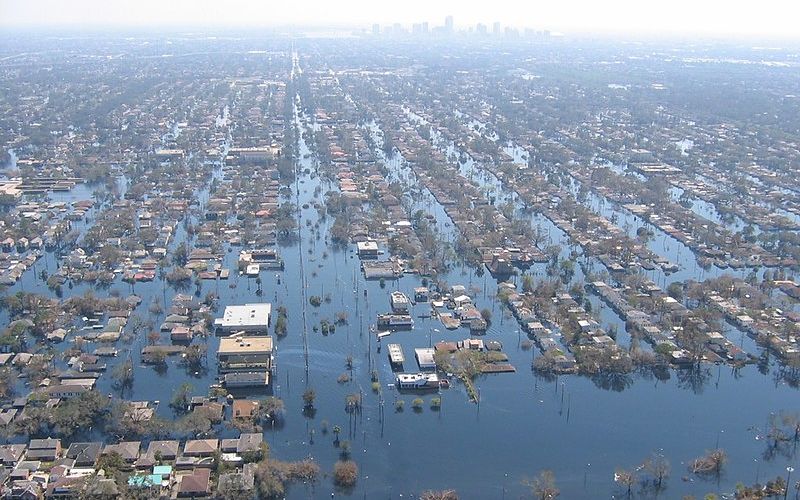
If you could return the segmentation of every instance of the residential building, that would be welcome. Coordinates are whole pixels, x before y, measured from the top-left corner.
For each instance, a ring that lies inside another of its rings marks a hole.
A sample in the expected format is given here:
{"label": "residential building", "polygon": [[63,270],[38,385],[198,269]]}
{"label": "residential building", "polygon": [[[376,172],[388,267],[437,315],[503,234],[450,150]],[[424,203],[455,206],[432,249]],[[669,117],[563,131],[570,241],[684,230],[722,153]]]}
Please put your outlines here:
{"label": "residential building", "polygon": [[110,445],[106,445],[102,453],[104,455],[108,455],[112,453],[116,453],[127,463],[133,463],[139,458],[141,445],[141,441],[128,441],[126,442],[121,442],[117,444]]}
{"label": "residential building", "polygon": [[74,467],[94,467],[102,451],[102,443],[98,442],[78,442],[70,445],[66,453],[67,458],[74,460]]}
{"label": "residential building", "polygon": [[177,496],[182,498],[189,497],[193,498],[207,496],[210,494],[210,480],[211,470],[204,468],[195,468],[191,474],[186,474],[178,476],[179,480]]}
{"label": "residential building", "polygon": [[219,441],[216,439],[204,439],[202,440],[190,440],[185,443],[183,452],[183,456],[198,457],[204,457],[213,455],[219,449]]}
{"label": "residential building", "polygon": [[33,439],[30,441],[26,455],[26,460],[54,461],[61,455],[61,444],[60,439],[48,438],[46,439]]}

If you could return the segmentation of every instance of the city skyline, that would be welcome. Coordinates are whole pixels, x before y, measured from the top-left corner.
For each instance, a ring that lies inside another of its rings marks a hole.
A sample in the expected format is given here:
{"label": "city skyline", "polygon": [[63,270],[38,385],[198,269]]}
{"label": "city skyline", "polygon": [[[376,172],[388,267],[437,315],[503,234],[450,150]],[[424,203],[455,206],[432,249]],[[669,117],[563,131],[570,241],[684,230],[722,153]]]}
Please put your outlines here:
{"label": "city skyline", "polygon": [[748,36],[772,38],[798,38],[793,20],[800,16],[800,6],[780,0],[766,0],[757,4],[743,0],[729,1],[713,0],[701,3],[681,0],[668,4],[649,4],[645,6],[631,0],[619,0],[600,4],[583,0],[570,0],[554,5],[520,5],[504,0],[487,5],[469,2],[443,1],[432,5],[415,0],[407,3],[404,10],[398,11],[363,0],[350,0],[336,3],[317,0],[302,0],[289,6],[239,0],[222,4],[205,0],[194,1],[178,0],[164,4],[149,0],[138,1],[122,0],[110,4],[96,0],[78,0],[66,3],[53,0],[0,0],[0,26],[4,28],[57,27],[91,27],[95,28],[190,26],[247,27],[274,26],[336,26],[369,30],[372,25],[400,25],[408,29],[415,24],[428,23],[431,29],[444,25],[446,16],[453,16],[455,32],[481,24],[490,28],[498,23],[520,29],[530,28],[568,33],[604,33]]}

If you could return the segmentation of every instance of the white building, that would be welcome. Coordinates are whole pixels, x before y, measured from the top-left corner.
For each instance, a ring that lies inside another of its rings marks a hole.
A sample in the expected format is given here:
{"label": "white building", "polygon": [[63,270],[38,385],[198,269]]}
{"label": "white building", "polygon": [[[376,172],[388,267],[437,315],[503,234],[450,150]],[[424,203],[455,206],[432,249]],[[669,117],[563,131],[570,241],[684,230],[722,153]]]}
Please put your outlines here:
{"label": "white building", "polygon": [[437,373],[400,373],[396,375],[396,385],[398,389],[405,390],[427,390],[439,388],[439,379]]}
{"label": "white building", "polygon": [[409,310],[409,306],[410,302],[407,296],[403,293],[399,291],[393,291],[390,296],[390,305],[394,313],[399,314],[408,314]]}
{"label": "white building", "polygon": [[215,326],[218,333],[228,333],[241,331],[249,333],[268,333],[270,323],[271,307],[271,303],[256,303],[252,304],[236,305],[226,306],[223,317],[215,320]]}
{"label": "white building", "polygon": [[417,360],[420,370],[436,370],[435,353],[433,348],[415,348],[415,356]]}
{"label": "white building", "polygon": [[369,240],[371,241],[363,241],[357,242],[357,249],[359,257],[376,257],[378,254],[378,246],[377,242]]}

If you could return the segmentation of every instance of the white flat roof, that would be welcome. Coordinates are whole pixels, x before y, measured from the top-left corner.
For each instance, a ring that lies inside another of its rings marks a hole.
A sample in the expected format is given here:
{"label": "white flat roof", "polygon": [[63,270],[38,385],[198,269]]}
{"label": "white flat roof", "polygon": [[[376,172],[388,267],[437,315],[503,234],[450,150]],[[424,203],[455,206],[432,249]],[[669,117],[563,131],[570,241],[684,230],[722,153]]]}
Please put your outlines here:
{"label": "white flat roof", "polygon": [[215,326],[228,329],[235,329],[240,328],[244,329],[261,328],[268,328],[271,311],[271,303],[254,303],[252,304],[236,305],[226,306],[223,317],[215,320]]}
{"label": "white flat roof", "polygon": [[431,348],[416,348],[415,353],[418,363],[422,367],[427,367],[436,365],[434,354],[435,354],[435,350]]}
{"label": "white flat roof", "polygon": [[395,291],[391,293],[390,297],[393,302],[398,303],[407,303],[409,302],[409,298],[402,292],[398,291]]}
{"label": "white flat roof", "polygon": [[376,241],[360,241],[362,242],[357,242],[357,247],[359,251],[366,250],[376,250],[378,249],[378,245]]}

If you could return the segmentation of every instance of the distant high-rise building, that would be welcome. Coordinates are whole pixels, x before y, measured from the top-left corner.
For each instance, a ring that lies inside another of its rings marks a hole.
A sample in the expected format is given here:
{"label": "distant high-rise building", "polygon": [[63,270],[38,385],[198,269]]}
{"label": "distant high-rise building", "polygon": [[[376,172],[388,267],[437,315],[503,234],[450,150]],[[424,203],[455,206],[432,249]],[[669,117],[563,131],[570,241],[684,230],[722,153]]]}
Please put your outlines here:
{"label": "distant high-rise building", "polygon": [[500,22],[495,22],[493,25],[493,34],[497,36],[501,35],[502,33],[502,27]]}
{"label": "distant high-rise building", "polygon": [[481,23],[478,23],[476,26],[476,32],[481,35],[483,35],[487,34],[487,26]]}
{"label": "distant high-rise building", "polygon": [[424,22],[420,23],[414,23],[412,26],[412,33],[416,35],[421,35],[428,34],[429,30],[429,23],[427,22]]}
{"label": "distant high-rise building", "polygon": [[448,33],[453,33],[454,29],[454,20],[452,15],[450,15],[445,18],[445,31]]}
{"label": "distant high-rise building", "polygon": [[379,35],[381,31],[380,25],[376,23],[377,24],[373,24],[372,29],[373,36],[374,35]]}

